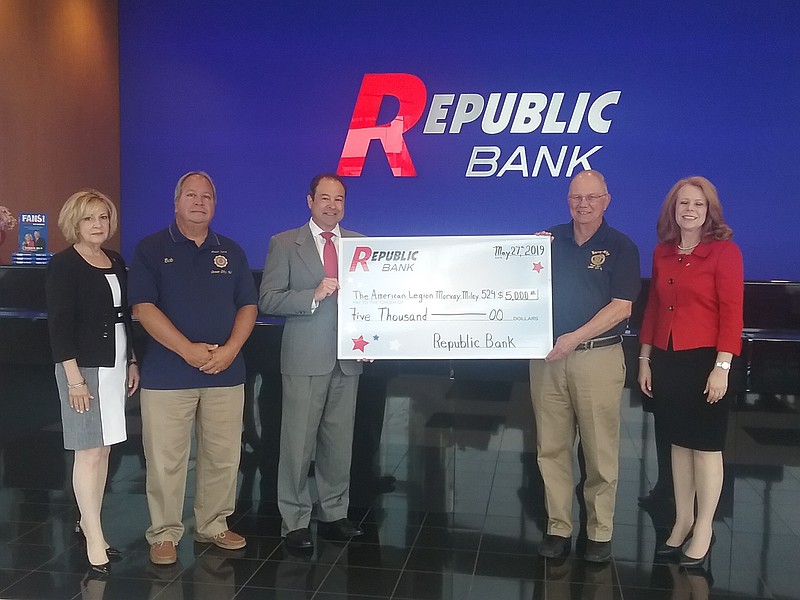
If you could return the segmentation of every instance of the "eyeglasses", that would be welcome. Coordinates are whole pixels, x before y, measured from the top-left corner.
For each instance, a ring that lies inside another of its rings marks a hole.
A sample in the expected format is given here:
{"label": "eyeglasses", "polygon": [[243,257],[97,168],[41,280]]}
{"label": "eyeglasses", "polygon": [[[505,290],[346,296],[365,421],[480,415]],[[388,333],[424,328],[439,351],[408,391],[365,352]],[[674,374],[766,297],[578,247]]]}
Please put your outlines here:
{"label": "eyeglasses", "polygon": [[573,204],[580,204],[584,200],[591,204],[595,204],[603,198],[609,194],[604,193],[600,194],[578,195],[577,194],[569,195],[568,198],[569,202]]}

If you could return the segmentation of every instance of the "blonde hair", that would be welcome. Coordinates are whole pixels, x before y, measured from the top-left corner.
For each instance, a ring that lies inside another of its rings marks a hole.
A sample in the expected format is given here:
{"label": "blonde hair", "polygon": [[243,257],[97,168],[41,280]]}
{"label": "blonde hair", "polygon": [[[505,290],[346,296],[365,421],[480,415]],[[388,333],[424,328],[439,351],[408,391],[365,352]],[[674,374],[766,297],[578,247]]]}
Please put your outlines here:
{"label": "blonde hair", "polygon": [[118,220],[116,208],[109,198],[97,190],[90,189],[80,191],[70,196],[61,209],[58,219],[58,225],[67,242],[74,244],[81,241],[79,231],[80,222],[90,212],[93,205],[102,204],[108,212],[109,218],[109,237],[113,236],[117,229]]}

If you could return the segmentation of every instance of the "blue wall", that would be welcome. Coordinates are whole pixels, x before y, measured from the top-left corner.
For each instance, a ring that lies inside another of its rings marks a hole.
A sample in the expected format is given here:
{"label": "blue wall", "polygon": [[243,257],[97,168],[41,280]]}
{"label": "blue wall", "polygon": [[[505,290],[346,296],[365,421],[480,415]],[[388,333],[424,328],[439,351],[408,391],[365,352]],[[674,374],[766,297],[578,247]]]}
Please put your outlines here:
{"label": "blue wall", "polygon": [[[800,279],[800,262],[794,241],[800,224],[797,208],[800,75],[800,11],[796,2],[769,0],[752,3],[718,2],[614,3],[462,2],[310,2],[120,0],[123,252],[129,258],[138,239],[171,221],[174,182],[185,170],[202,169],[214,176],[220,198],[214,228],[240,241],[255,268],[262,267],[270,235],[308,220],[305,196],[311,175],[337,168],[364,75],[405,72],[423,81],[425,105],[420,120],[403,136],[417,176],[394,178],[380,143],[372,141],[361,176],[348,178],[347,226],[370,235],[508,234],[537,231],[567,219],[567,159],[555,177],[544,166],[535,177],[529,176],[541,146],[553,154],[602,146],[587,161],[606,175],[613,198],[607,219],[634,239],[643,254],[643,276],[649,276],[656,217],[666,192],[679,177],[702,173],[717,185],[727,217],[744,252],[747,280]],[[591,102],[608,91],[619,91],[619,99],[601,112],[609,131],[594,131],[583,118],[576,133],[545,133],[543,124],[531,133],[485,133],[480,118],[449,134],[459,94],[542,93],[550,105],[558,92],[565,98],[555,121],[568,122],[581,92],[589,92]],[[502,177],[466,177],[475,147],[499,147],[499,168],[522,145],[529,163],[523,176],[519,157]],[[436,94],[455,94],[442,134],[423,132]],[[398,113],[398,99],[386,97],[377,124],[389,123]]]}

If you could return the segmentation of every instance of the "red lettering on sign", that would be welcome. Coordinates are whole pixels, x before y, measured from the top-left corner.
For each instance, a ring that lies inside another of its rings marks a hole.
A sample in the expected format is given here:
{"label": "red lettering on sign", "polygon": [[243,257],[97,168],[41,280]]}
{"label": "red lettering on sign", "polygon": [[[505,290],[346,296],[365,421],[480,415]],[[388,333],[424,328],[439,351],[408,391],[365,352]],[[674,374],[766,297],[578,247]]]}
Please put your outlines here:
{"label": "red lettering on sign", "polygon": [[[412,177],[417,175],[403,136],[405,132],[415,125],[422,115],[426,102],[426,88],[422,80],[413,75],[400,73],[365,74],[361,85],[348,132],[337,169],[338,174],[344,176],[361,176],[370,141],[375,139],[380,141],[394,177]],[[378,125],[377,121],[382,101],[385,96],[394,96],[400,101],[397,116],[388,124]]]}

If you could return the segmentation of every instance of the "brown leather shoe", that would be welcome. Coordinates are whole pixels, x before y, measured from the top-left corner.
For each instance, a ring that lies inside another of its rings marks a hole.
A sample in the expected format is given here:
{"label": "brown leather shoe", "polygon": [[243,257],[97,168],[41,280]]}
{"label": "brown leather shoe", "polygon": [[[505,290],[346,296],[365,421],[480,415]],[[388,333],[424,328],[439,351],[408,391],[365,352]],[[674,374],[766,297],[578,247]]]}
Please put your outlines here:
{"label": "brown leather shoe", "polygon": [[159,565],[171,565],[177,562],[176,549],[176,544],[169,540],[162,540],[151,545],[149,557],[152,563]]}
{"label": "brown leather shoe", "polygon": [[242,536],[230,530],[226,530],[211,537],[195,534],[195,541],[202,543],[211,543],[216,545],[217,547],[228,550],[235,550],[243,548],[246,546],[246,539]]}

